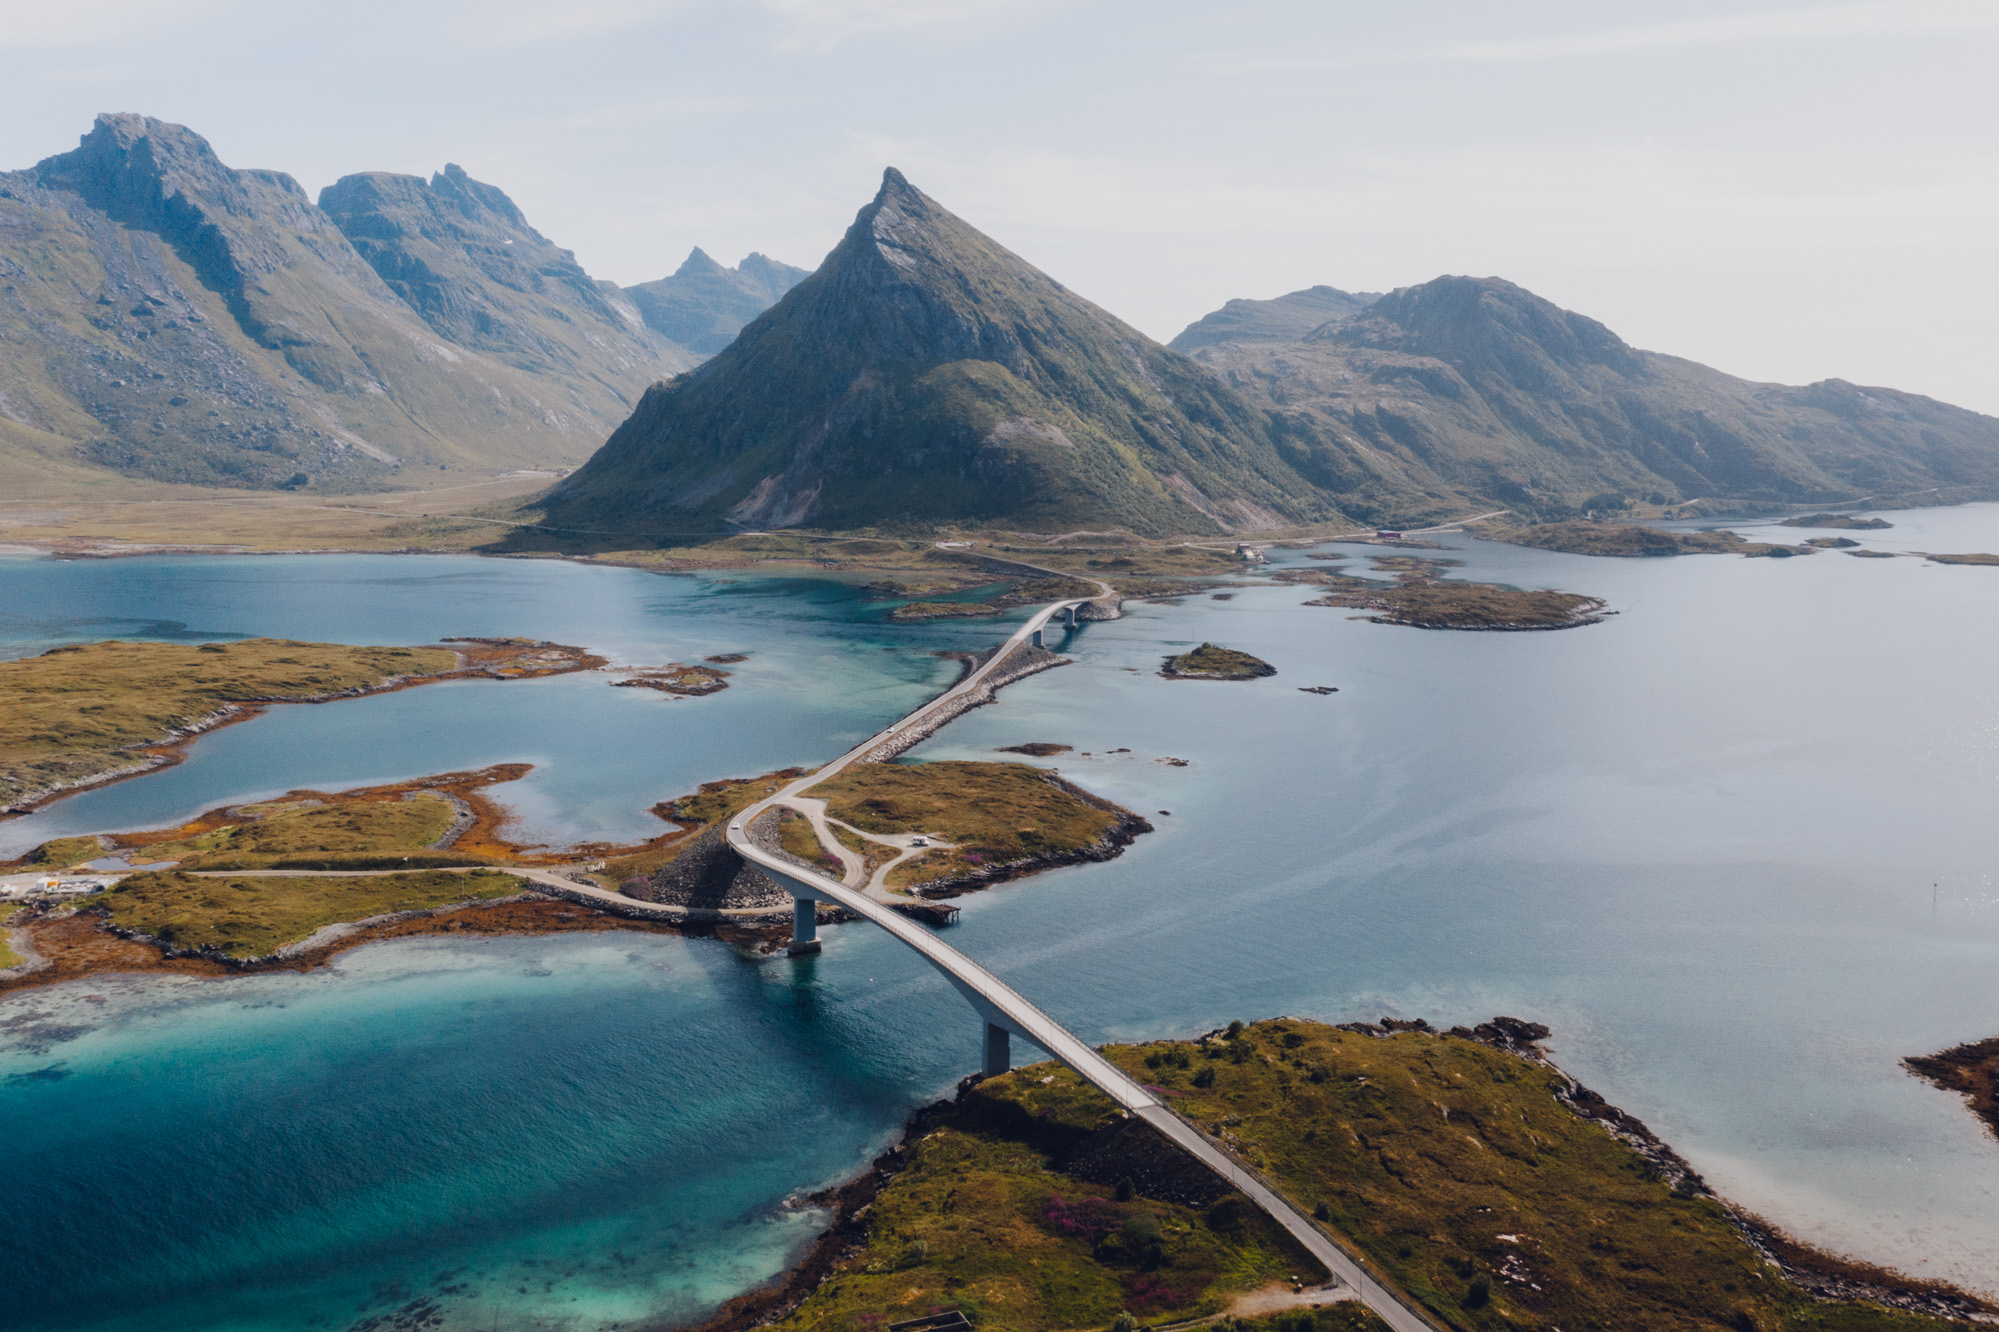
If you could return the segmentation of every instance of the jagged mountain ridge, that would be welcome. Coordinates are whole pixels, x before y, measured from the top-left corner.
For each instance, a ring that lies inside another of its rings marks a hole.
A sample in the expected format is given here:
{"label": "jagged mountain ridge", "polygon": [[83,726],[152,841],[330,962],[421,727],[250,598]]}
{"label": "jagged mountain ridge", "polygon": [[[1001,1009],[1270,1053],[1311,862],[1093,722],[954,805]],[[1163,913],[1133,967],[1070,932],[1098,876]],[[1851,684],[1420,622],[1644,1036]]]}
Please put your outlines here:
{"label": "jagged mountain ridge", "polygon": [[823,264],[699,370],[653,389],[597,456],[548,495],[541,509],[556,526],[681,532],[805,525],[834,529],[1000,523],[1044,530],[1089,524],[1156,533],[1269,529],[1336,516],[1317,473],[1339,470],[1308,429],[1291,431],[1190,360],[1159,345],[1057,283],[935,203],[890,168],[879,191]]}
{"label": "jagged mountain ridge", "polygon": [[0,448],[65,468],[61,454],[130,474],[209,485],[366,487],[387,481],[400,463],[482,468],[565,465],[581,461],[630,410],[647,384],[703,359],[654,332],[613,284],[592,282],[570,256],[535,233],[506,195],[451,168],[431,180],[375,174],[345,179],[322,195],[340,216],[316,206],[284,172],[230,169],[195,132],[141,115],[101,115],[76,150],[0,176],[0,410],[8,426]]}
{"label": "jagged mountain ridge", "polygon": [[721,352],[744,326],[809,275],[807,270],[784,264],[752,251],[735,269],[724,267],[696,246],[677,271],[667,277],[624,289],[650,328],[667,339],[704,357]]}
{"label": "jagged mountain ridge", "polygon": [[1999,494],[1999,420],[1911,394],[1829,380],[1802,388],[1749,382],[1686,360],[1630,347],[1601,323],[1558,307],[1502,279],[1451,276],[1396,291],[1289,342],[1234,340],[1201,346],[1191,353],[1241,391],[1275,410],[1310,416],[1330,432],[1373,453],[1409,487],[1511,505],[1531,514],[1556,515],[1622,498],[1674,503],[1709,498],[1757,504],[1807,504],[1942,493],[1958,499]]}
{"label": "jagged mountain ridge", "polygon": [[530,372],[603,385],[603,402],[590,405],[593,417],[620,416],[649,382],[684,371],[698,361],[683,346],[650,333],[638,309],[615,284],[593,280],[569,251],[556,246],[534,229],[503,190],[470,178],[460,166],[450,164],[429,179],[389,173],[348,174],[320,192],[318,204],[393,292],[414,309],[440,337]]}
{"label": "jagged mountain ridge", "polygon": [[1321,284],[1266,300],[1234,299],[1188,326],[1166,345],[1185,354],[1221,342],[1294,342],[1327,323],[1356,315],[1381,298],[1379,293],[1351,293]]}

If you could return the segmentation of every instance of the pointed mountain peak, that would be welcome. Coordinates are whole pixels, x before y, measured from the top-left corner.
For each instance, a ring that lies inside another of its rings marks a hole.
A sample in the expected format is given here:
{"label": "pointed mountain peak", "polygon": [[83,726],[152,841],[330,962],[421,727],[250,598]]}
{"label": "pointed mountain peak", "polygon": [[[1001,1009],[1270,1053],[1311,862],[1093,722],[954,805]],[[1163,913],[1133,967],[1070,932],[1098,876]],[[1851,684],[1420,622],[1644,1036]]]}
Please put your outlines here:
{"label": "pointed mountain peak", "polygon": [[678,278],[701,276],[722,273],[728,271],[702,249],[696,245],[691,251],[687,258],[672,276]]}
{"label": "pointed mountain peak", "polygon": [[429,187],[440,196],[449,200],[470,217],[483,213],[493,215],[503,222],[519,229],[529,230],[524,214],[505,192],[495,186],[475,180],[458,164],[448,162],[442,172],[433,174]]}
{"label": "pointed mountain peak", "polygon": [[72,152],[49,157],[36,165],[35,172],[44,184],[79,190],[88,197],[94,192],[119,192],[115,182],[137,177],[159,180],[176,173],[218,182],[230,175],[206,139],[186,127],[134,113],[100,113]]}
{"label": "pointed mountain peak", "polygon": [[1155,532],[1267,529],[1316,519],[1332,510],[1276,447],[1271,422],[1213,376],[1068,290],[931,199],[893,168],[825,262],[694,373],[654,389],[592,461],[550,494],[553,518],[657,522],[663,530],[814,525],[832,529],[997,521],[1057,529],[1095,520]]}
{"label": "pointed mountain peak", "polygon": [[955,217],[914,186],[901,171],[891,166],[885,169],[881,185],[876,196],[862,212],[863,216],[871,212],[877,217],[888,216],[891,221],[903,219],[922,219],[937,215],[958,222]]}

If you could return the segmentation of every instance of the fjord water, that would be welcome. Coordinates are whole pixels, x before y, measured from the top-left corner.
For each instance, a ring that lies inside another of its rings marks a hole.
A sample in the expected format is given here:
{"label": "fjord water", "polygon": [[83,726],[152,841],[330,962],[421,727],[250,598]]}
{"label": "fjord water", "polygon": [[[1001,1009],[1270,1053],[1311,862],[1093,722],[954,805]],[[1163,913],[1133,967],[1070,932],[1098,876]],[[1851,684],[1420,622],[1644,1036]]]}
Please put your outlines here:
{"label": "fjord water", "polygon": [[[1027,739],[1075,745],[1052,764],[1157,824],[1120,861],[1059,872],[969,898],[952,938],[1089,1040],[1191,1032],[1253,1015],[1423,1016],[1444,1026],[1506,1012],[1550,1023],[1559,1062],[1660,1132],[1727,1194],[1820,1243],[1992,1290],[1999,1242],[1999,1149],[1953,1098],[1901,1073],[1898,1058],[1997,1032],[1999,695],[1991,682],[1999,571],[1898,560],[1591,560],[1451,538],[1472,576],[1602,594],[1620,614],[1600,626],[1556,634],[1440,634],[1361,623],[1288,587],[1141,607],[1068,641],[1077,663],[1018,684],[923,747],[919,757],[979,757]],[[317,973],[219,982],[99,979],[0,1002],[0,1128],[25,1195],[0,1221],[0,1272],[33,1327],[342,1327],[430,1297],[451,1326],[593,1327],[686,1317],[778,1268],[813,1224],[781,1199],[854,1171],[911,1108],[972,1066],[975,1026],[960,999],[879,934],[846,926],[813,962],[747,962],[712,942],[628,935],[377,945]],[[751,650],[727,694],[640,709],[596,678],[450,686],[270,715],[204,739],[184,767],[61,802],[35,817],[51,829],[122,826],[298,785],[336,785],[527,757],[527,821],[551,841],[648,827],[645,807],[700,780],[825,757],[941,682],[934,647],[992,641],[1003,625],[891,626],[830,580],[657,578],[622,570],[434,558],[6,564],[8,631],[22,643],[137,631],[51,623],[58,618],[175,620],[152,631],[415,642],[450,633],[534,633],[639,662]],[[1880,548],[1999,550],[1999,507],[1896,513]],[[1244,684],[1162,681],[1159,657],[1206,638],[1257,653],[1280,674]]]}

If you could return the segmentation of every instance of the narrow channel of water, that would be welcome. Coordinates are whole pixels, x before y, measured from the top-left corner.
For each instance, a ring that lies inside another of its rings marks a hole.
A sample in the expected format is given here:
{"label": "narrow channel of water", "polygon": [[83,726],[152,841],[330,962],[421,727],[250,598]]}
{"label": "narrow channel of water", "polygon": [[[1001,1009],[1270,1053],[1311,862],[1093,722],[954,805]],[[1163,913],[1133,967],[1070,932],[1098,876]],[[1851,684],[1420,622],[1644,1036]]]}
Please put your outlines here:
{"label": "narrow channel of water", "polygon": [[[1157,823],[1121,861],[1060,872],[970,898],[953,940],[1091,1040],[1199,1030],[1241,1015],[1424,1016],[1444,1024],[1508,1012],[1550,1023],[1563,1065],[1653,1125],[1728,1194],[1821,1242],[1992,1289],[1999,1242],[1999,1149],[1954,1099],[1902,1074],[1899,1057],[1999,1032],[1999,832],[1989,814],[1999,770],[1999,570],[1851,559],[1598,561],[1451,538],[1468,575],[1603,594],[1620,613],[1601,626],[1554,634],[1438,634],[1362,623],[1286,587],[1145,608],[1074,637],[1075,664],[1016,685],[918,750],[918,757],[976,757],[1026,739],[1074,745],[1051,764]],[[452,1327],[598,1327],[691,1313],[779,1266],[811,1222],[777,1206],[787,1193],[845,1175],[975,1059],[975,1021],[944,985],[877,933],[846,927],[816,962],[748,964],[715,944],[635,936],[380,945],[316,974],[213,983],[105,980],[0,1002],[0,1132],[30,1193],[0,1221],[0,1274],[37,1326],[193,1328],[344,1327],[430,1293]],[[127,826],[298,785],[344,785],[523,757],[543,765],[504,795],[551,841],[647,827],[646,805],[709,778],[826,757],[951,678],[933,648],[990,642],[1005,625],[889,626],[835,580],[671,578],[567,565],[406,557],[0,563],[0,631],[20,647],[136,629],[418,643],[450,633],[533,633],[643,663],[752,650],[727,694],[672,704],[590,679],[432,687],[350,704],[285,709],[203,740],[185,767],[52,805],[40,829]],[[1893,532],[1853,534],[1880,548],[1999,551],[1999,506],[1893,514]],[[1161,680],[1158,659],[1206,638],[1265,656],[1280,674],[1243,685]]]}

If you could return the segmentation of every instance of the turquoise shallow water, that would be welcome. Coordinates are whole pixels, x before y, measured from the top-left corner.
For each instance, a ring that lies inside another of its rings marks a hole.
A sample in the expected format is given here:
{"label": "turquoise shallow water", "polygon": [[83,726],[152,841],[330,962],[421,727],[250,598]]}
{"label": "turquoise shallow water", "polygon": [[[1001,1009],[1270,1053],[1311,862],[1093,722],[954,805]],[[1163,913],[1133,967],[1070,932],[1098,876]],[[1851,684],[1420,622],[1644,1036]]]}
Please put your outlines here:
{"label": "turquoise shallow water", "polygon": [[[952,938],[1091,1040],[1200,1030],[1240,1015],[1423,1016],[1445,1024],[1508,1012],[1549,1022],[1562,1063],[1653,1125],[1726,1192],[1823,1243],[1993,1288],[1999,1240],[1999,1150],[1954,1099],[1901,1074],[1898,1058],[1999,1031],[1999,834],[1990,813],[1999,767],[1999,571],[1896,561],[1593,560],[1464,541],[1460,555],[1479,576],[1604,594],[1620,613],[1604,625],[1560,634],[1436,634],[1359,623],[1286,587],[1145,608],[1075,636],[1075,664],[1021,683],[931,741],[918,756],[974,756],[1030,738],[1076,745],[1053,764],[1158,823],[1125,857],[973,896]],[[747,963],[713,944],[629,936],[371,947],[314,976],[65,987],[0,1003],[0,1129],[36,1194],[0,1222],[0,1279],[28,1292],[31,1327],[128,1326],[151,1299],[157,1327],[344,1327],[432,1292],[449,1327],[593,1327],[689,1315],[776,1267],[811,1225],[781,1199],[854,1170],[913,1106],[972,1065],[976,1027],[959,999],[881,936],[847,927],[814,963]],[[204,740],[184,768],[62,802],[37,817],[65,830],[181,812],[288,786],[375,780],[512,757],[537,759],[518,807],[551,841],[646,825],[645,805],[710,777],[823,757],[950,678],[926,652],[996,637],[1002,626],[888,627],[831,581],[674,579],[561,565],[359,557],[0,566],[12,639],[60,638],[51,606],[102,618],[141,611],[202,631],[416,642],[448,633],[534,633],[642,662],[749,649],[738,689],[645,710],[589,679],[439,687],[329,707],[284,709]],[[1158,658],[1206,637],[1264,655],[1280,674],[1247,685],[1159,680]],[[1902,549],[1999,550],[1999,509],[1891,514]]]}

